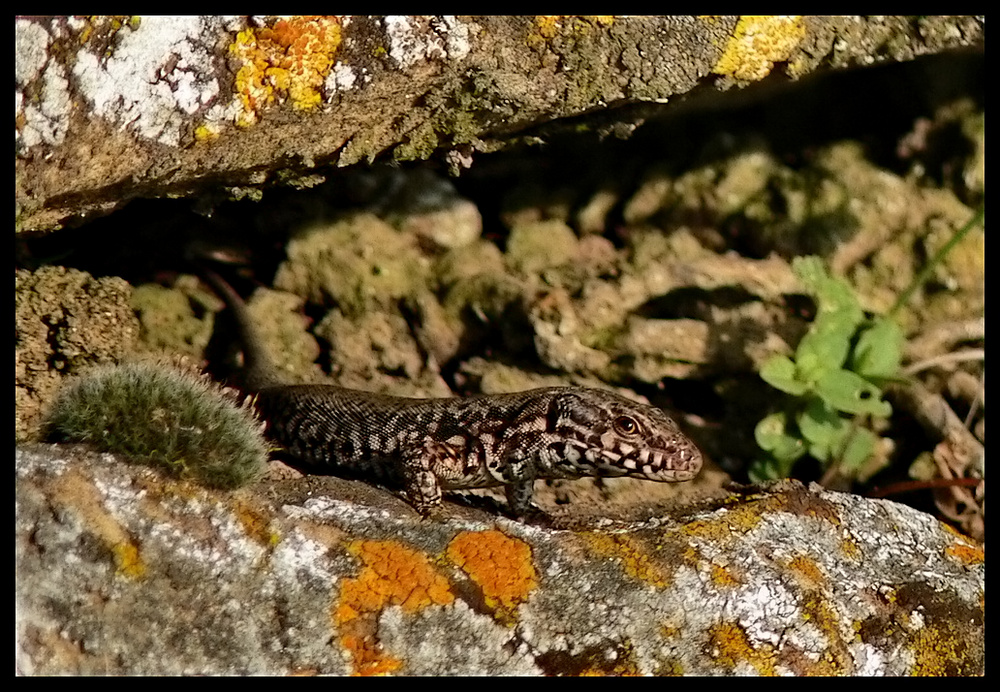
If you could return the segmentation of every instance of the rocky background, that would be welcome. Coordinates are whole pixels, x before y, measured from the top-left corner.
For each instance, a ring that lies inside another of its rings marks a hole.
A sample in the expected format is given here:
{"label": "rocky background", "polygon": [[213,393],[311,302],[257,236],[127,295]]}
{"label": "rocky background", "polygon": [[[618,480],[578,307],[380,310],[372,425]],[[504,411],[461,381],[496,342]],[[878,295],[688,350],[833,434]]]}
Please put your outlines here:
{"label": "rocky background", "polygon": [[[957,244],[898,318],[917,385],[899,388],[875,454],[850,470],[799,463],[794,475],[843,492],[922,481],[911,508],[791,483],[731,494],[726,480],[744,481],[759,452],[753,426],[783,401],[757,374],[768,357],[793,353],[816,313],[789,261],[814,254],[851,285],[865,311],[882,315],[984,201],[983,21],[976,18],[478,17],[243,18],[89,17],[16,20],[16,360],[18,669],[23,673],[961,673],[983,672],[982,447],[983,231],[977,227]],[[404,396],[449,396],[566,384],[608,387],[667,409],[710,459],[698,480],[676,486],[624,479],[539,482],[538,503],[560,522],[554,531],[508,520],[490,492],[451,496],[446,521],[430,526],[392,493],[357,480],[309,476],[275,461],[262,481],[235,492],[206,489],[86,448],[38,445],[46,413],[63,385],[97,365],[151,359],[239,386],[239,357],[231,322],[183,257],[192,241],[223,249],[242,261],[232,272],[290,381],[329,383]],[[974,538],[952,533],[926,511]]]}

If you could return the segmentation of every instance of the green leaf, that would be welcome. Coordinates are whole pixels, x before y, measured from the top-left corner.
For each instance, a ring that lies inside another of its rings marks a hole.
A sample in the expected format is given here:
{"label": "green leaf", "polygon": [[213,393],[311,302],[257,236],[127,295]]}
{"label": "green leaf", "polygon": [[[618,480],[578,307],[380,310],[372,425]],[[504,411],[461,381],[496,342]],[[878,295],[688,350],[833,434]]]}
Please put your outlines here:
{"label": "green leaf", "polygon": [[796,366],[787,356],[775,355],[762,365],[760,372],[761,378],[771,386],[779,390],[798,397],[807,391],[807,385],[796,379]]}
{"label": "green leaf", "polygon": [[881,391],[874,385],[855,373],[845,370],[836,370],[824,374],[817,382],[816,393],[830,406],[836,410],[852,414],[868,414],[880,417],[888,417],[891,413],[891,405],[881,400]]}
{"label": "green leaf", "polygon": [[864,318],[860,305],[852,288],[844,279],[829,276],[821,260],[814,256],[806,256],[793,259],[792,270],[815,297],[818,308],[817,319],[829,315],[838,314],[845,323],[849,325],[852,332]]}
{"label": "green leaf", "polygon": [[897,375],[901,363],[904,338],[902,330],[892,319],[879,318],[872,326],[861,333],[852,356],[851,370],[866,378],[891,378]]}
{"label": "green leaf", "polygon": [[846,445],[840,457],[840,467],[852,478],[874,452],[878,438],[874,433],[866,428],[855,427],[849,434],[846,440]]}
{"label": "green leaf", "polygon": [[792,265],[792,271],[812,294],[817,294],[827,277],[826,271],[821,259],[815,256],[802,256],[793,258]]}
{"label": "green leaf", "polygon": [[820,461],[827,461],[841,448],[844,437],[850,428],[849,422],[840,416],[838,412],[832,409],[822,400],[818,398],[813,398],[802,412],[797,417],[798,426],[809,446],[809,454]]}
{"label": "green leaf", "polygon": [[787,415],[779,412],[767,416],[759,422],[755,428],[755,439],[760,448],[768,453],[777,461],[787,464],[790,469],[792,463],[806,453],[805,443],[797,436],[790,434],[787,430]]}
{"label": "green leaf", "polygon": [[796,350],[796,366],[797,378],[803,382],[814,383],[831,370],[839,369],[845,363],[849,350],[853,327],[844,330],[844,324],[835,319],[817,320],[800,342]]}
{"label": "green leaf", "polygon": [[756,442],[760,448],[766,451],[770,451],[776,447],[780,438],[784,436],[786,421],[786,415],[783,413],[773,413],[760,420],[756,426],[754,434]]}

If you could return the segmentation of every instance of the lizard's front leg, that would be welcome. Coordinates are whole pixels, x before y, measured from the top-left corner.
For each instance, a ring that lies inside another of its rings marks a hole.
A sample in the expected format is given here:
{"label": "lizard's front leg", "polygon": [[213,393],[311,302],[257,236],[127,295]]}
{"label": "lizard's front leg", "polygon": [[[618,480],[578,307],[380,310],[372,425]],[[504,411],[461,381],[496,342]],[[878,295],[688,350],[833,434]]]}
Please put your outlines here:
{"label": "lizard's front leg", "polygon": [[441,478],[452,478],[463,465],[461,450],[457,447],[430,439],[425,439],[422,444],[417,444],[403,450],[402,465],[404,489],[408,499],[422,515],[427,516],[440,507],[442,497]]}
{"label": "lizard's front leg", "polygon": [[442,493],[439,481],[431,469],[429,460],[420,452],[404,456],[402,472],[406,497],[422,516],[427,516],[440,506]]}
{"label": "lizard's front leg", "polygon": [[509,483],[505,485],[505,492],[509,508],[512,514],[516,517],[521,517],[537,513],[541,511],[532,503],[534,480],[525,480]]}
{"label": "lizard's front leg", "polygon": [[532,503],[535,476],[529,456],[522,449],[516,448],[505,458],[500,474],[504,480],[506,497],[510,511],[516,517],[521,517],[540,514],[541,510]]}

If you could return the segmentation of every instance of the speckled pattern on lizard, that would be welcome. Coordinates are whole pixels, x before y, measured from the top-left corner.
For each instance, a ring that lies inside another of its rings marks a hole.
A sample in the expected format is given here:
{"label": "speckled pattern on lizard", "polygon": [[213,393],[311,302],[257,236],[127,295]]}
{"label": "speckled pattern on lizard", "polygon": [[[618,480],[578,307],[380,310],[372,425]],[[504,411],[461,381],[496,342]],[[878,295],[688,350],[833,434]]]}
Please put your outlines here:
{"label": "speckled pattern on lizard", "polygon": [[246,387],[256,395],[256,404],[267,426],[269,436],[302,464],[331,471],[344,470],[403,488],[414,507],[424,516],[440,506],[442,490],[504,486],[510,510],[517,517],[537,511],[532,502],[534,480],[541,479],[626,476],[661,482],[688,481],[698,474],[703,460],[697,447],[661,409],[628,400],[611,392],[583,387],[550,387],[509,394],[448,398],[416,399],[375,394],[331,385],[293,385],[282,382],[263,345],[244,302],[226,281],[213,271],[203,268],[202,273],[234,314],[243,345]]}

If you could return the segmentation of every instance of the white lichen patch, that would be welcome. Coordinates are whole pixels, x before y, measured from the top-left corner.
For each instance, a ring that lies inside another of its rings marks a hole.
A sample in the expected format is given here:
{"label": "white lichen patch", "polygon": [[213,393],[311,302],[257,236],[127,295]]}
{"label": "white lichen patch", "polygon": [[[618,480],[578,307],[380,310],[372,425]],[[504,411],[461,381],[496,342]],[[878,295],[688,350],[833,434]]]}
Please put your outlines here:
{"label": "white lichen patch", "polygon": [[439,18],[425,18],[409,16],[389,16],[383,19],[389,41],[389,55],[405,70],[419,61],[434,59],[461,60],[471,51],[470,43],[471,27],[453,16],[446,16]]}
{"label": "white lichen patch", "polygon": [[343,63],[336,63],[327,76],[324,83],[324,91],[329,94],[350,90],[355,84],[358,78],[354,69]]}
{"label": "white lichen patch", "polygon": [[308,538],[298,526],[285,535],[275,548],[273,553],[274,575],[279,582],[301,582],[305,578],[332,585],[337,581],[337,576],[330,570],[330,560],[328,556],[329,547],[318,541]]}
{"label": "white lichen patch", "polygon": [[454,61],[461,60],[468,55],[471,50],[471,38],[477,26],[460,20],[454,16],[445,15],[437,22],[432,23],[445,38],[447,55],[449,59]]}
{"label": "white lichen patch", "polygon": [[[181,129],[191,115],[213,104],[219,92],[219,84],[213,73],[213,46],[204,42],[204,38],[222,30],[220,20],[195,17],[151,17],[143,19],[138,29],[120,32],[121,40],[110,56],[104,59],[83,48],[77,53],[73,73],[80,92],[93,106],[93,112],[122,129],[132,127],[141,136],[174,146],[179,145]],[[219,22],[219,27],[205,25]]]}
{"label": "white lichen patch", "polygon": [[46,29],[37,23],[25,20],[17,20],[15,27],[15,80],[18,87],[26,86],[37,77],[47,61],[47,51],[50,38]]}
{"label": "white lichen patch", "polygon": [[284,505],[281,509],[293,518],[300,519],[333,520],[338,519],[344,520],[369,521],[374,520],[385,521],[391,517],[391,513],[386,510],[366,507],[349,502],[339,501],[330,497],[325,496],[308,499],[301,507],[290,505]]}
{"label": "white lichen patch", "polygon": [[[48,60],[47,52],[50,39],[48,32],[38,23],[21,20],[17,22],[15,38],[16,118],[22,121],[22,127],[15,131],[15,141],[19,147],[29,148],[39,144],[57,145],[62,143],[68,129],[68,118],[71,108],[69,85],[63,66],[57,62]],[[23,90],[40,76],[42,80],[39,97],[25,100]]]}
{"label": "white lichen patch", "polygon": [[511,654],[509,650],[517,632],[498,623],[491,617],[474,611],[461,600],[447,606],[430,606],[410,615],[398,606],[386,608],[379,617],[379,641],[386,651],[407,652],[407,675],[539,675],[541,671],[523,644]]}

